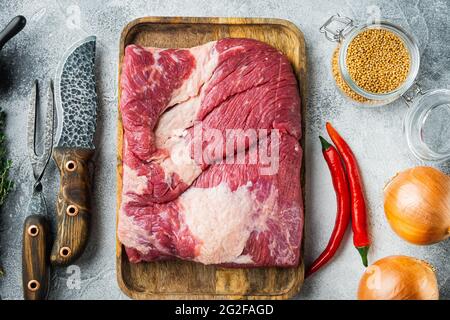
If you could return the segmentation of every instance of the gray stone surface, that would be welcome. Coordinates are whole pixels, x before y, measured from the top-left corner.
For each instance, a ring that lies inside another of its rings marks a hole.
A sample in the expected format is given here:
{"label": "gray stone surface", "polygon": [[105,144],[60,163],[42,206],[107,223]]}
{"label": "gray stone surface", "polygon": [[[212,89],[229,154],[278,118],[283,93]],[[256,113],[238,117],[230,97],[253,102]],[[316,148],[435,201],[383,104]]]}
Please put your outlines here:
{"label": "gray stone surface", "polygon": [[[66,285],[73,278],[73,270],[61,269],[53,272],[50,299],[126,299],[117,286],[115,271],[115,170],[116,160],[117,79],[118,47],[120,32],[127,22],[141,16],[225,16],[274,17],[287,19],[293,22],[304,32],[307,44],[309,75],[308,111],[306,116],[306,164],[307,168],[305,261],[307,265],[319,254],[326,244],[334,221],[335,199],[329,175],[322,157],[317,136],[324,133],[324,125],[327,120],[332,121],[350,143],[358,157],[363,174],[370,211],[370,229],[373,241],[370,257],[371,261],[393,254],[404,254],[428,260],[437,268],[442,299],[450,299],[449,270],[449,242],[423,247],[413,246],[399,239],[391,230],[383,213],[382,190],[388,179],[400,170],[423,163],[413,157],[406,146],[402,130],[402,120],[407,109],[402,100],[380,108],[358,108],[347,101],[335,89],[330,71],[330,57],[335,45],[325,40],[318,30],[321,24],[331,15],[338,12],[364,22],[370,13],[379,8],[383,17],[400,24],[415,34],[421,43],[422,59],[420,80],[424,88],[450,88],[450,4],[448,0],[423,1],[391,0],[368,1],[280,0],[217,1],[203,0],[177,1],[67,1],[61,0],[17,1],[1,0],[0,25],[5,25],[14,15],[23,14],[29,19],[25,30],[7,45],[0,54],[1,74],[0,105],[8,113],[9,152],[14,164],[11,174],[16,184],[15,190],[4,206],[1,214],[0,259],[6,274],[0,281],[0,294],[3,299],[21,299],[21,229],[31,189],[31,167],[26,155],[26,113],[32,81],[39,78],[44,89],[46,80],[54,75],[60,58],[68,47],[77,40],[91,34],[98,35],[98,89],[100,97],[97,142],[97,150],[92,235],[86,252],[77,263],[80,269],[81,282],[79,288]],[[364,271],[348,231],[342,249],[332,263],[306,282],[298,298],[303,299],[354,299],[359,278]],[[58,180],[56,167],[52,162],[43,181],[51,213],[54,208]],[[440,166],[448,173],[450,167],[447,163]]]}

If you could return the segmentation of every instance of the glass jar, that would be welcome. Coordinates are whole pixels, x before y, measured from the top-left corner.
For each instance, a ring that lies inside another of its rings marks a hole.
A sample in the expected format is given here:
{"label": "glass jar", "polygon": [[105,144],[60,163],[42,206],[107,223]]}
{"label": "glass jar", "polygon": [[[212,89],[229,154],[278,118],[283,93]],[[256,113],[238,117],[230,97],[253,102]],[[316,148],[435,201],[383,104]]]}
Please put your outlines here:
{"label": "glass jar", "polygon": [[[399,26],[386,21],[365,24],[360,26],[355,25],[352,19],[338,15],[334,15],[320,28],[320,32],[324,33],[327,39],[334,42],[338,42],[332,61],[332,73],[340,92],[361,106],[385,105],[401,97],[409,107],[403,122],[403,129],[408,147],[417,158],[424,161],[446,161],[450,159],[450,90],[442,89],[424,91],[416,81],[420,63],[420,54],[416,40]],[[372,28],[387,30],[400,38],[409,54],[409,69],[405,80],[393,91],[386,93],[375,93],[365,90],[356,84],[351,77],[347,65],[347,50],[352,41],[361,33]]]}
{"label": "glass jar", "polygon": [[[324,33],[328,40],[339,43],[333,56],[332,63],[332,71],[338,88],[345,96],[362,105],[385,105],[397,99],[409,89],[413,84],[419,71],[420,61],[420,54],[417,41],[401,27],[387,21],[382,21],[356,26],[351,18],[334,15],[323,24],[319,31]],[[350,76],[347,64],[347,54],[349,46],[356,37],[363,32],[372,29],[379,29],[389,31],[400,38],[408,52],[410,64],[408,73],[406,79],[395,89],[386,93],[378,93],[370,92],[359,86]]]}
{"label": "glass jar", "polygon": [[444,89],[424,91],[416,83],[412,96],[403,96],[410,107],[404,119],[403,127],[407,143],[413,154],[419,159],[427,161],[443,161],[450,160],[450,90]]}

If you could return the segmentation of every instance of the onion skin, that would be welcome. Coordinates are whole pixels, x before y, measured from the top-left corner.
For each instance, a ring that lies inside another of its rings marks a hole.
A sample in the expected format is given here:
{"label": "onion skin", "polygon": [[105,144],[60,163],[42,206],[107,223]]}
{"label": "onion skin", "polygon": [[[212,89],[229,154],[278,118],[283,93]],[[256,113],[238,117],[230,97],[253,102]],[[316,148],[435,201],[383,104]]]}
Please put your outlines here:
{"label": "onion skin", "polygon": [[358,300],[439,300],[439,291],[436,276],[431,266],[426,262],[413,258],[405,256],[390,256],[379,260],[367,268],[361,279],[359,284],[358,295]]}
{"label": "onion skin", "polygon": [[450,177],[438,170],[431,167],[416,167],[404,171],[396,175],[388,184],[385,188],[384,193],[385,197],[384,206],[385,213],[388,221],[393,230],[402,238],[411,243],[419,245],[427,245],[439,242],[446,239],[450,236]]}

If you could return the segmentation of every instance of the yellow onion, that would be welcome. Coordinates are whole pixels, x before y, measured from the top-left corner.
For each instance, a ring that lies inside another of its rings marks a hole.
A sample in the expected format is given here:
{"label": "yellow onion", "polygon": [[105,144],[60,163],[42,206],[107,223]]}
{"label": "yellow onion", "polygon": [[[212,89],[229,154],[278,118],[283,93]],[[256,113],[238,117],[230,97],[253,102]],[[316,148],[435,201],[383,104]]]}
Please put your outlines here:
{"label": "yellow onion", "polygon": [[443,240],[449,237],[450,233],[450,177],[438,170],[431,167],[422,167],[410,168],[398,174],[389,182],[384,191],[385,198],[384,205],[385,214],[393,230],[403,239],[413,244],[424,245],[432,244]]}
{"label": "yellow onion", "polygon": [[437,280],[434,272],[432,268],[427,262],[405,256],[390,256],[379,260],[367,268],[361,279],[359,284],[358,295],[358,300],[438,300],[439,294]]}

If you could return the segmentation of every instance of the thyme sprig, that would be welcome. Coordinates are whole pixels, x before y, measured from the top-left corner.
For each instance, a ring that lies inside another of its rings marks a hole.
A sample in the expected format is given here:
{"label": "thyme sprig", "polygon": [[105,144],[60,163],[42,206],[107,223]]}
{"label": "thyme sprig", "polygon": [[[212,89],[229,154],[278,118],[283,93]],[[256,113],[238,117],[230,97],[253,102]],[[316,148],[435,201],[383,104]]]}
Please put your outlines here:
{"label": "thyme sprig", "polygon": [[[0,208],[4,203],[9,193],[13,188],[14,185],[12,180],[10,180],[9,175],[9,171],[11,167],[12,162],[8,159],[7,154],[6,136],[5,132],[6,124],[6,114],[0,107]],[[0,277],[2,277],[4,273],[0,265]]]}

